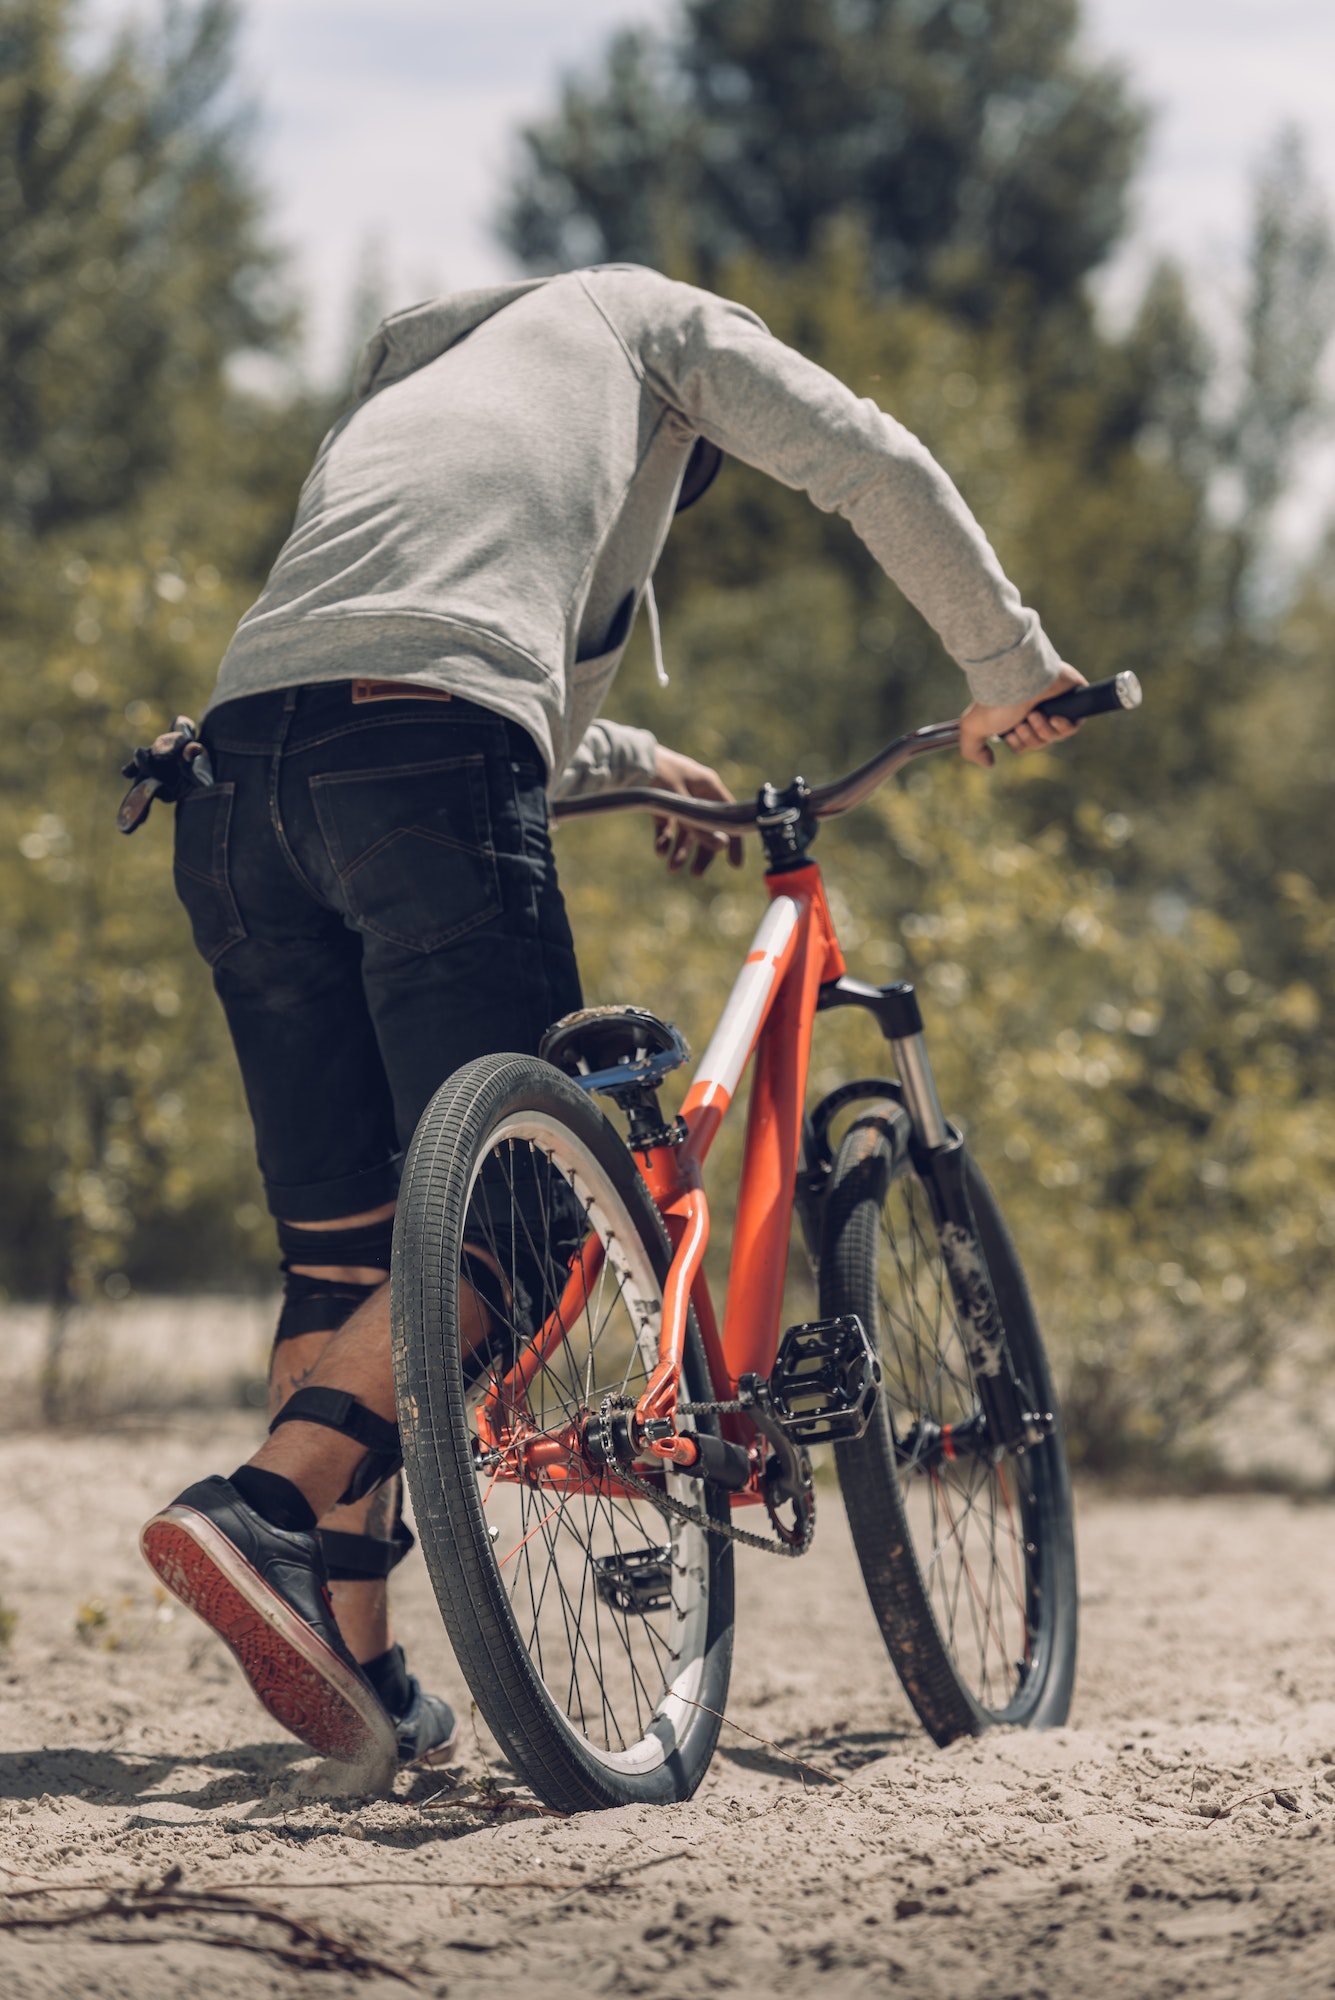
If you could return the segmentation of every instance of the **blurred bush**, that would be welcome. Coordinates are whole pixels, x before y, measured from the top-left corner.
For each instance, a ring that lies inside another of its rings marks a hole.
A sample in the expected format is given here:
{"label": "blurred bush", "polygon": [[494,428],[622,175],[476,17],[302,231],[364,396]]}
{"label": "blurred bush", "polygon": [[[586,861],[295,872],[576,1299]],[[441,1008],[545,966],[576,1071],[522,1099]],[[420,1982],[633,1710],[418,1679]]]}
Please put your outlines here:
{"label": "blurred bush", "polygon": [[[44,1399],[51,1414],[61,1407],[63,1333],[72,1307],[125,1296],[137,1285],[247,1284],[270,1259],[243,1104],[207,978],[191,954],[172,890],[165,813],[128,849],[112,827],[125,751],[205,701],[221,651],[279,544],[326,412],[292,385],[294,322],[264,238],[229,76],[234,11],[221,0],[169,10],[153,31],[125,31],[91,68],[72,62],[73,11],[59,0],[0,0],[0,655],[5,725],[0,746],[0,1166],[7,1225],[0,1240],[0,1284],[53,1304]],[[282,395],[259,398],[238,387],[237,362],[289,357]]]}
{"label": "blurred bush", "polygon": [[[1335,622],[1328,552],[1293,589],[1280,590],[1270,520],[1320,411],[1315,383],[1332,315],[1330,231],[1295,141],[1280,141],[1258,177],[1250,285],[1226,368],[1201,333],[1182,272],[1162,266],[1122,336],[1096,323],[1084,279],[1115,241],[1140,121],[1122,81],[1083,63],[1069,0],[780,7],[775,0],[690,0],[667,43],[625,42],[529,139],[506,226],[538,267],[605,249],[706,278],[920,433],[948,467],[1062,650],[1092,678],[1131,666],[1147,686],[1141,715],[1093,725],[1059,755],[1003,763],[992,778],[943,763],[821,836],[852,969],[918,981],[946,1098],[996,1182],[1033,1279],[1083,1461],[1103,1470],[1195,1452],[1214,1412],[1267,1373],[1288,1335],[1328,1311],[1335,1197],[1331,1012],[1335,861],[1330,842]],[[123,37],[98,69],[71,65],[68,11],[53,0],[0,0],[0,660],[7,720],[0,751],[0,1164],[6,1216],[0,1282],[53,1303],[47,1408],[61,1409],[61,1329],[74,1306],[148,1287],[270,1286],[274,1255],[224,1027],[171,890],[167,814],[126,845],[111,830],[123,750],[204,702],[233,622],[260,585],[328,410],[291,372],[293,328],[228,91],[229,8],[177,8],[167,35]],[[656,687],[643,634],[634,636],[613,711],[719,766],[743,794],[766,777],[829,777],[901,730],[955,711],[964,689],[935,639],[840,520],[736,464],[674,529],[658,575],[671,686]],[[667,882],[634,823],[565,828],[558,845],[590,997],[654,1005],[702,1044],[760,905],[754,877]],[[820,1022],[812,1089],[884,1066],[874,1030],[842,1015]],[[722,1272],[736,1133],[719,1146],[713,1269]],[[245,390],[256,353],[287,368],[264,398]]]}

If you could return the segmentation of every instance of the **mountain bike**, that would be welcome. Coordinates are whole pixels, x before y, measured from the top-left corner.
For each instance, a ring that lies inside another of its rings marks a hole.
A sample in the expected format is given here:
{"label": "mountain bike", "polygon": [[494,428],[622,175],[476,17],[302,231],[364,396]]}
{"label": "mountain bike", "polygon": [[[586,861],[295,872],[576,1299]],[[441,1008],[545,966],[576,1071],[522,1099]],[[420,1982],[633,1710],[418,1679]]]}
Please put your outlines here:
{"label": "mountain bike", "polygon": [[[707,804],[641,787],[557,806],[559,817],[642,809],[726,834],[753,830],[764,850],[769,903],[677,1117],[664,1117],[658,1087],[690,1054],[676,1028],[636,1006],[590,1008],[550,1028],[538,1056],[483,1057],[450,1076],[427,1108],[408,1154],[397,1213],[391,1282],[397,1396],[407,1477],[429,1573],[460,1667],[505,1756],[547,1804],[568,1811],[689,1798],[716,1749],[732,1661],[734,1547],[798,1559],[811,1548],[817,1509],[810,1450],[829,1443],[871,1606],[911,1704],[938,1745],[997,1723],[1055,1727],[1067,1717],[1075,1672],[1077,1599],[1070,1481],[1049,1368],[1019,1258],[989,1188],[939,1101],[914,987],[849,977],[810,847],[823,821],[852,809],[910,760],[957,744],[956,723],[905,735],[848,776],[820,787],[763,785],[754,804]],[[701,1267],[710,1227],[701,1170],[750,1058],[755,1058],[722,1324]],[[847,1006],[869,1011],[890,1047],[896,1075],[854,1078],[806,1108],[808,1057],[817,1016]],[[818,1283],[819,1318],[780,1330],[793,1209]],[[1071,719],[1140,703],[1132,674],[1045,703]],[[593,1102],[601,1095],[620,1109],[627,1138]]]}

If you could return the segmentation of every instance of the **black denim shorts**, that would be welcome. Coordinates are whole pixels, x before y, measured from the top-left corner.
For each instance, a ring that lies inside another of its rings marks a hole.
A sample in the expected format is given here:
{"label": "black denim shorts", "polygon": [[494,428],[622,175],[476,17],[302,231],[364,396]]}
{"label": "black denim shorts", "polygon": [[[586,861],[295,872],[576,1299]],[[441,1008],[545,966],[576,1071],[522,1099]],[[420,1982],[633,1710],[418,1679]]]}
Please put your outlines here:
{"label": "black denim shorts", "polygon": [[218,707],[202,727],[218,782],[191,794],[176,809],[175,884],[227,1015],[255,1128],[258,1159],[271,1212],[293,1222],[331,1220],[378,1206],[396,1195],[401,1156],[428,1101],[448,1074],[477,1055],[507,1051],[534,1053],[547,1025],[582,1004],[574,951],[549,839],[543,763],[531,738],[519,726],[465,700],[397,699],[354,706],[350,680],[252,695]]}

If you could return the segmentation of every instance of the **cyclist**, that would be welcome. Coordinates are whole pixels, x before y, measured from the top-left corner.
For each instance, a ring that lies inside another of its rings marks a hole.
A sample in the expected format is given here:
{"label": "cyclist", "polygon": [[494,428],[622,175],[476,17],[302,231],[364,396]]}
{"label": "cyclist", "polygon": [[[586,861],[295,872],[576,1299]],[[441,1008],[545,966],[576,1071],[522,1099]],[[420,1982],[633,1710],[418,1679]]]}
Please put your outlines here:
{"label": "cyclist", "polygon": [[[485,1052],[534,1052],[547,1025],[581,1005],[575,957],[547,836],[547,797],[647,781],[684,796],[730,797],[716,773],[597,713],[643,602],[658,646],[650,579],[674,513],[698,498],[728,452],[844,515],[966,671],[973,697],[960,722],[963,755],[990,765],[989,736],[1026,751],[1068,735],[1072,725],[1032,713],[1037,701],[1083,680],[1061,662],[946,474],[903,426],[780,341],[747,309],[636,266],[607,266],[434,300],[385,321],[361,356],[354,407],[325,438],[270,578],[227,650],[201,730],[216,783],[189,783],[182,738],[159,738],[152,769],[175,775],[177,887],[228,1018],[255,1127],[258,1159],[283,1258],[285,1294],[272,1356],[272,1435],[246,1466],[192,1486],[143,1530],[147,1560],[232,1648],[268,1711],[318,1751],[352,1758],[395,1746],[403,1760],[448,1756],[456,1725],[445,1701],[423,1693],[391,1636],[385,1578],[412,1542],[401,1520],[386,1278],[399,1161],[426,1103],[451,1071]],[[481,1252],[467,1263],[473,1307],[460,1334],[470,1349],[505,1312],[499,1272]],[[722,841],[660,821],[656,844],[672,866],[705,867]]]}

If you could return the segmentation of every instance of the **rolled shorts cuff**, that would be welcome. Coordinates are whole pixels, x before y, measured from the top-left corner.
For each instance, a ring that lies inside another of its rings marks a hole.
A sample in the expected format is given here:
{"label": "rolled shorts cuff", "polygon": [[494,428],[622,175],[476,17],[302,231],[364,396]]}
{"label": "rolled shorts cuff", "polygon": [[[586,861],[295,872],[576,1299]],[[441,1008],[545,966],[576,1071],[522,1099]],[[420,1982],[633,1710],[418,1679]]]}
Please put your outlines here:
{"label": "rolled shorts cuff", "polygon": [[336,1180],[298,1186],[279,1185],[264,1181],[265,1194],[270,1213],[277,1218],[295,1223],[328,1221],[376,1208],[397,1198],[403,1162],[402,1155],[396,1155],[377,1166]]}

